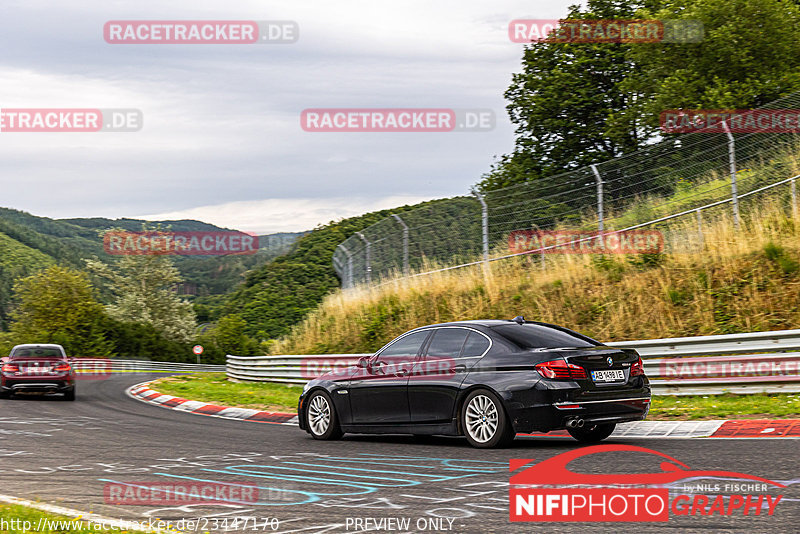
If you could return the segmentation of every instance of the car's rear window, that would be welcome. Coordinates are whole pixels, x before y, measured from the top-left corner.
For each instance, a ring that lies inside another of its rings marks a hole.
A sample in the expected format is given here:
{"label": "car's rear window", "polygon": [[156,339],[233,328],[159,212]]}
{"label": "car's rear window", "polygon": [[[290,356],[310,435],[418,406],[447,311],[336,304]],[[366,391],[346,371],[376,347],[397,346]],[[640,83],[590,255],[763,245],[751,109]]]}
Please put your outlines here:
{"label": "car's rear window", "polygon": [[52,357],[61,357],[63,356],[60,350],[56,348],[17,348],[12,352],[11,357],[14,358],[29,358]]}
{"label": "car's rear window", "polygon": [[578,333],[561,330],[546,326],[533,324],[510,324],[492,327],[495,331],[524,350],[546,348],[577,348],[597,346],[601,344]]}

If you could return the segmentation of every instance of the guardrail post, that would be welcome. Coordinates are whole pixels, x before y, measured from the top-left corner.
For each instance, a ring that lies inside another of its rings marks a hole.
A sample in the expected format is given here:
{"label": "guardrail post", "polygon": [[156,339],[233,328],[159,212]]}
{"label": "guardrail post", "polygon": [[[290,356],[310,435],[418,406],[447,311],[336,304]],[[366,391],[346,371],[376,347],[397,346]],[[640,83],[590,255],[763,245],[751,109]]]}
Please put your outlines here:
{"label": "guardrail post", "polygon": [[364,241],[365,245],[366,278],[366,283],[369,285],[371,282],[371,273],[372,269],[371,264],[371,244],[369,240],[360,232],[355,233]]}
{"label": "guardrail post", "polygon": [[604,207],[603,198],[604,194],[603,189],[603,182],[600,174],[595,164],[590,165],[590,166],[595,176],[596,182],[597,207],[598,217],[598,228],[599,236],[602,242],[604,241],[603,237],[604,227]]}
{"label": "guardrail post", "polygon": [[488,206],[483,195],[474,188],[471,193],[479,200],[482,210],[482,242],[484,266],[488,267],[489,250],[488,235]]}
{"label": "guardrail post", "polygon": [[403,270],[404,276],[409,277],[409,228],[399,215],[392,214],[392,216],[396,221],[400,223],[403,229]]}
{"label": "guardrail post", "polygon": [[729,163],[731,179],[731,189],[734,223],[738,229],[740,219],[738,199],[737,174],[735,152],[735,141],[726,121],[722,121],[722,125],[726,133],[728,140]]}

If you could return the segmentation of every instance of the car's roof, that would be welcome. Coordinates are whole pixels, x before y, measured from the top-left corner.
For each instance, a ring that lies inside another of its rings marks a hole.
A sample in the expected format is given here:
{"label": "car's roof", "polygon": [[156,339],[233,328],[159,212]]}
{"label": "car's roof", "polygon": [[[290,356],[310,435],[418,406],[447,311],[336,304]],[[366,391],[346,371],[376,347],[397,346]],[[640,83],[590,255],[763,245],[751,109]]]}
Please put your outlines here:
{"label": "car's roof", "polygon": [[23,349],[34,348],[48,348],[52,349],[55,348],[59,349],[63,351],[64,350],[62,346],[57,344],[21,344],[13,347],[12,351],[19,348]]}
{"label": "car's roof", "polygon": [[[478,320],[468,320],[434,324],[424,326],[419,328],[424,328],[442,326],[478,326],[489,327],[513,324],[520,324],[513,320],[497,319],[480,319]],[[562,329],[563,327],[547,323],[534,321],[525,320],[525,324],[531,324]]]}

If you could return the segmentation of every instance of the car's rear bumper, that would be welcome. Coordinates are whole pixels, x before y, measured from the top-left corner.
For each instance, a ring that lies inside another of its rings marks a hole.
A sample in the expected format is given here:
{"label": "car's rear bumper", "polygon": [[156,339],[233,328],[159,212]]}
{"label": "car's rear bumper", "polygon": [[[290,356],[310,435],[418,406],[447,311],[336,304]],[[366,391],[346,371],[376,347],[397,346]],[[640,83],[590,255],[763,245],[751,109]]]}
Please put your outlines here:
{"label": "car's rear bumper", "polygon": [[647,416],[650,407],[651,393],[648,385],[644,384],[640,387],[599,394],[584,392],[579,389],[568,393],[561,389],[556,392],[546,389],[537,391],[534,396],[526,396],[529,401],[535,399],[540,402],[515,403],[513,397],[507,400],[507,409],[516,433],[523,433],[537,431],[543,432],[567,428],[567,422],[573,419],[581,419],[587,424],[619,423],[643,420]]}
{"label": "car's rear bumper", "polygon": [[75,385],[74,381],[68,380],[55,380],[40,378],[36,380],[12,380],[6,379],[0,387],[0,391],[5,393],[28,392],[40,392],[45,393],[49,392],[60,393],[69,391],[74,389]]}

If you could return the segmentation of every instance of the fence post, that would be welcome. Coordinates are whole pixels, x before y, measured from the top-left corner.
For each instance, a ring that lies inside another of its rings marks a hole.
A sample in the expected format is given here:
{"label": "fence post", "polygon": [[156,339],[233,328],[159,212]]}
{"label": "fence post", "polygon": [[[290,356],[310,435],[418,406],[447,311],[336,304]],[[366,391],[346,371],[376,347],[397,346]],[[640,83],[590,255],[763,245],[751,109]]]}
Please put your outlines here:
{"label": "fence post", "polygon": [[595,164],[590,165],[596,179],[597,197],[598,225],[599,236],[602,242],[603,241],[604,223],[603,182],[600,174]]}
{"label": "fence post", "polygon": [[482,209],[482,234],[483,256],[484,265],[488,267],[489,248],[488,237],[488,206],[485,201],[484,196],[475,189],[473,189],[472,192],[480,202]]}
{"label": "fence post", "polygon": [[722,121],[722,125],[726,133],[728,140],[729,164],[730,168],[732,201],[734,221],[735,225],[738,229],[740,216],[739,213],[737,178],[737,174],[735,152],[735,141],[726,121]]}
{"label": "fence post", "polygon": [[697,207],[696,212],[698,228],[699,241],[701,246],[702,246],[704,241],[704,237],[702,227],[702,218],[701,209]]}
{"label": "fence post", "polygon": [[403,227],[403,271],[405,277],[409,276],[409,228],[403,220],[397,214],[392,214],[392,217],[396,219]]}
{"label": "fence post", "polygon": [[342,288],[346,287],[346,266],[343,266],[341,261],[337,256],[338,249],[341,247],[338,244],[334,252],[333,259],[334,268],[336,272],[340,274],[342,282]]}
{"label": "fence post", "polygon": [[367,285],[371,284],[371,270],[372,272],[371,263],[371,244],[369,240],[360,232],[355,233],[364,241],[365,245],[366,278]]}
{"label": "fence post", "polygon": [[797,216],[797,208],[796,181],[794,178],[790,181],[791,189],[791,198],[792,216],[795,217]]}
{"label": "fence post", "polygon": [[345,278],[345,283],[343,284],[345,288],[353,287],[353,268],[352,255],[342,242],[339,246],[340,246],[344,252],[347,258],[347,274]]}

